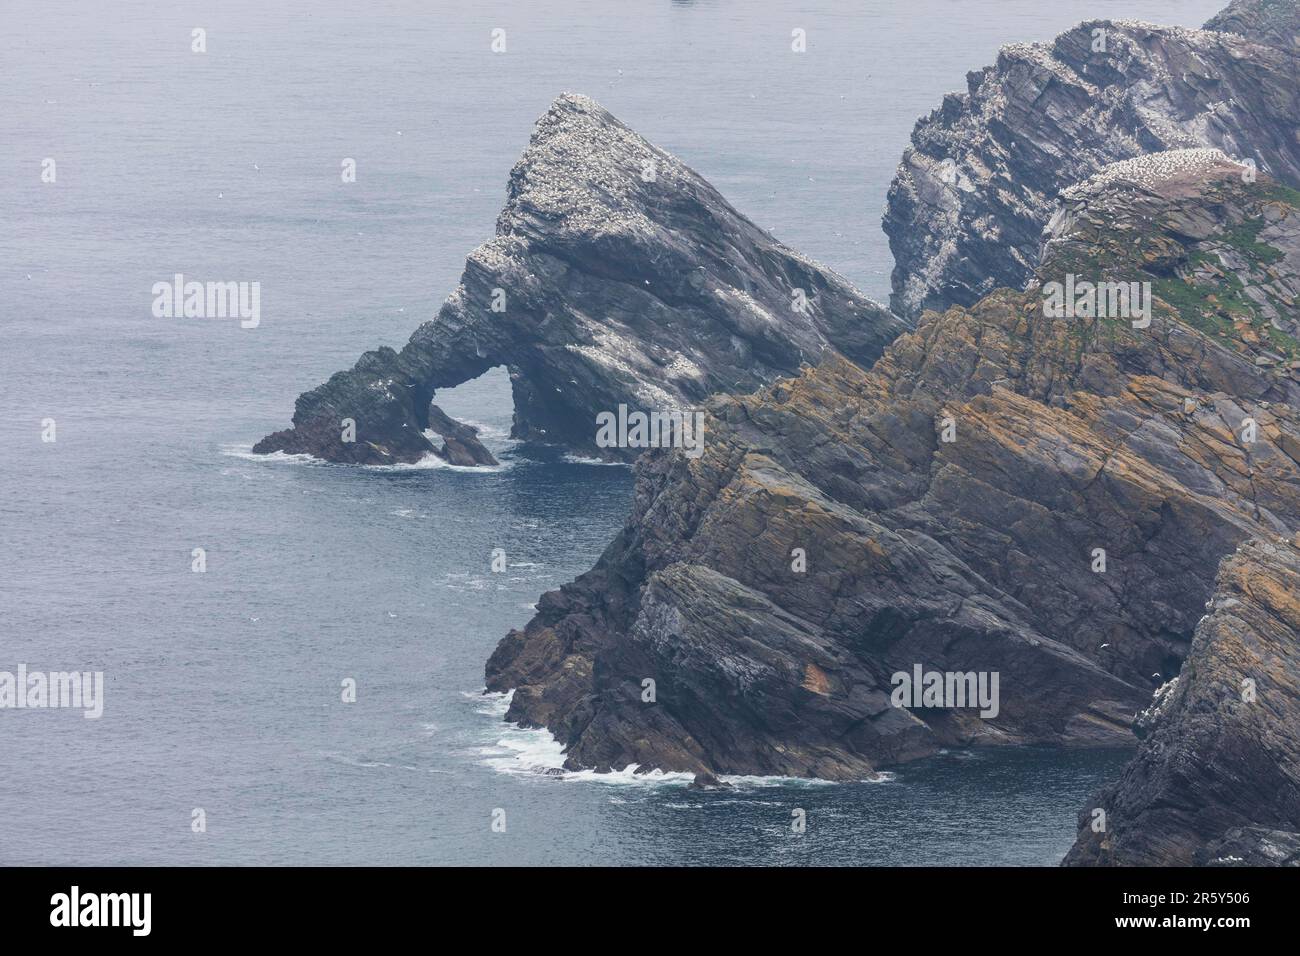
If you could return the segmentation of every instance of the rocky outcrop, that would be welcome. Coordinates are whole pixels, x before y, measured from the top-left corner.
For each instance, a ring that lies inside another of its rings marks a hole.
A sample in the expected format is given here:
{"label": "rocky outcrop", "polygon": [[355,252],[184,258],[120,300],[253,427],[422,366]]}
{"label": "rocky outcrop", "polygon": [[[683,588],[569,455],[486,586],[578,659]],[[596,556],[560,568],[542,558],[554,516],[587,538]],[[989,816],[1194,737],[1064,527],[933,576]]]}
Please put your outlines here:
{"label": "rocky outcrop", "polygon": [[1159,693],[1139,724],[1143,744],[1117,783],[1092,800],[1080,815],[1079,839],[1066,858],[1066,865],[1300,865],[1300,669],[1300,551],[1288,537],[1249,540],[1223,562],[1208,614],[1198,625],[1189,656],[1179,676]]}
{"label": "rocky outcrop", "polygon": [[1023,288],[1037,264],[1042,231],[1061,191],[1116,161],[1174,149],[1217,147],[1237,159],[1250,159],[1281,182],[1300,185],[1300,80],[1300,15],[1295,0],[1254,0],[1233,5],[1201,31],[1124,21],[1090,20],[1044,44],[1013,44],[1002,48],[995,65],[969,75],[967,93],[947,95],[941,107],[917,124],[890,190],[884,224],[896,260],[891,305],[898,314],[917,317],[923,309],[972,304],[997,287]]}
{"label": "rocky outcrop", "polygon": [[[1178,311],[1180,319],[1263,368],[1275,368],[1293,381],[1300,381],[1300,218],[1293,212],[1300,203],[1300,191],[1266,180],[1253,185],[1254,173],[1217,150],[1200,149],[1156,154],[1114,164],[1088,180],[1064,191],[1045,234],[1044,263],[1038,271],[1039,282],[1064,282],[1068,275],[1106,279],[1106,273],[1144,275],[1158,297]],[[1250,389],[1244,382],[1232,388]]]}
{"label": "rocky outcrop", "polygon": [[1206,23],[1206,30],[1234,33],[1261,42],[1282,47],[1300,46],[1300,19],[1297,15],[1296,0],[1234,0],[1227,8]]}
{"label": "rocky outcrop", "polygon": [[[411,461],[439,451],[430,435],[430,403],[438,389],[453,387],[499,365],[509,368],[515,404],[513,437],[629,461],[638,449],[596,447],[595,416],[623,404],[646,412],[690,409],[715,392],[746,392],[790,373],[832,351],[869,364],[906,325],[837,276],[780,244],[735,210],[692,169],[640,137],[588,98],[565,94],[538,122],[529,146],[511,173],[507,200],[493,239],[470,254],[460,282],[433,320],[422,325],[400,352],[380,347],[297,400],[292,427],[261,440],[255,452],[303,452],[333,461],[371,463]],[[343,442],[340,421],[355,421],[355,441]]]}
{"label": "rocky outcrop", "polygon": [[439,457],[453,465],[469,467],[499,464],[495,458],[478,440],[476,428],[456,421],[448,416],[436,405],[430,405],[428,412],[428,422],[426,434],[431,432],[444,438],[443,446],[438,452]]}
{"label": "rocky outcrop", "polygon": [[[1268,264],[1294,262],[1298,196],[1270,181],[1244,182],[1240,167],[1219,153],[1199,152],[1115,167],[1070,194],[1057,215],[1033,289],[996,291],[972,307],[926,313],[915,331],[897,339],[870,371],[835,356],[750,395],[719,396],[710,405],[703,455],[651,453],[639,461],[633,516],[590,573],[541,599],[535,619],[503,640],[486,667],[489,690],[515,691],[507,719],[550,728],[566,746],[569,766],[856,778],[944,746],[1045,741],[1085,746],[1131,740],[1130,719],[1180,667],[1222,558],[1251,536],[1287,534],[1300,523],[1300,389],[1290,371],[1293,342],[1274,338],[1258,292],[1288,321]],[[1156,296],[1147,318],[1089,314],[1053,318],[1047,305],[1050,283],[1069,277],[1076,282],[1147,282]],[[1000,702],[992,715],[968,706],[896,707],[895,676],[921,671],[999,676]]]}
{"label": "rocky outcrop", "polygon": [[1267,829],[1256,827],[1235,827],[1225,833],[1222,837],[1195,854],[1196,865],[1226,867],[1300,866],[1300,832]]}

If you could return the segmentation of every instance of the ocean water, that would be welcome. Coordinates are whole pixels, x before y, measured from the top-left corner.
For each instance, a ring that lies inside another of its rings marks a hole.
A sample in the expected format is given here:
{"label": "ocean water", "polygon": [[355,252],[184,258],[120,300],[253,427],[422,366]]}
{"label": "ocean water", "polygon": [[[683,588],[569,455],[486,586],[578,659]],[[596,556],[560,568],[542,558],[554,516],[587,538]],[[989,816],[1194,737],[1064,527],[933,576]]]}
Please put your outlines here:
{"label": "ocean water", "polygon": [[[503,724],[504,699],[481,695],[483,663],[503,634],[525,623],[538,596],[588,568],[626,517],[632,485],[628,469],[511,454],[509,389],[500,369],[438,398],[448,413],[481,424],[503,467],[366,469],[249,456],[251,443],[288,423],[294,397],[380,343],[398,347],[455,284],[467,252],[491,235],[509,171],[548,102],[563,90],[583,91],[700,171],[756,222],[883,299],[891,262],[879,220],[888,183],[913,123],[1009,41],[1045,39],[1083,19],[1104,14],[1197,26],[1220,0],[917,0],[911,3],[572,2],[568,3],[115,2],[16,0],[0,12],[0,400],[0,669],[104,671],[104,716],[92,721],[70,710],[0,711],[0,864],[551,863],[1054,864],[1070,845],[1084,797],[1117,772],[1125,754],[1032,750],[952,753],[901,768],[885,783],[846,785],[751,779],[724,793],[697,793],[673,776],[545,774],[563,759],[548,735]],[[151,285],[178,272],[202,280],[261,282],[261,323],[153,318]],[[790,54],[790,31],[807,30],[808,53]],[[207,53],[190,52],[193,28],[206,29]],[[506,549],[507,572],[490,572],[492,549]],[[807,833],[790,832],[792,810],[806,810]],[[490,52],[492,29],[506,30],[506,53]],[[192,549],[206,549],[207,572],[191,572]],[[356,160],[357,182],[340,182],[343,159]],[[356,681],[356,703],[340,700],[345,679]],[[56,182],[40,181],[44,160],[55,160]],[[493,810],[505,810],[506,832],[491,830]],[[190,827],[196,807],[205,813],[206,833]],[[56,441],[41,441],[44,420],[54,420]]]}

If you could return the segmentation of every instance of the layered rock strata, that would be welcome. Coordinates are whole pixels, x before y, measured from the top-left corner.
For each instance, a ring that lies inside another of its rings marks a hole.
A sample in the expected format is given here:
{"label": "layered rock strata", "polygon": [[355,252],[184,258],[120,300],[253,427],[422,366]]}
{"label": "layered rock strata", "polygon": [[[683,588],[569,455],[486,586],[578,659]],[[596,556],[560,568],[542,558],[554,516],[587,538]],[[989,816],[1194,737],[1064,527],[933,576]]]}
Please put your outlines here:
{"label": "layered rock strata", "polygon": [[918,316],[924,309],[973,304],[996,287],[1023,288],[1037,266],[1040,238],[1061,191],[1117,161],[1173,149],[1218,148],[1292,186],[1300,185],[1300,43],[1300,10],[1294,0],[1253,0],[1234,4],[1200,30],[1109,20],[1088,21],[1046,43],[1007,45],[994,65],[968,75],[966,92],[949,94],[940,107],[917,124],[889,192],[884,224],[895,259],[891,305],[901,315]]}
{"label": "layered rock strata", "polygon": [[[498,219],[495,237],[470,254],[460,282],[434,319],[419,326],[401,352],[385,347],[364,354],[353,367],[298,397],[291,427],[258,442],[254,451],[306,453],[331,461],[363,463],[411,462],[442,451],[427,430],[441,418],[428,410],[435,394],[503,365],[509,369],[515,408],[512,437],[615,460],[632,460],[641,449],[597,445],[596,415],[624,406],[645,412],[687,411],[717,392],[748,392],[835,352],[868,364],[907,326],[839,276],[788,249],[731,207],[708,183],[679,160],[643,139],[587,97],[565,94],[538,121],[529,146],[511,173],[506,206]],[[355,421],[355,441],[341,440],[343,418]],[[470,441],[470,459],[486,454]]]}
{"label": "layered rock strata", "polygon": [[[590,573],[542,599],[535,619],[503,640],[486,667],[489,690],[515,691],[507,719],[549,728],[566,745],[570,767],[653,767],[709,773],[785,774],[847,780],[952,745],[1051,742],[1085,746],[1129,741],[1131,719],[1182,665],[1222,557],[1250,537],[1288,535],[1300,522],[1300,424],[1295,344],[1247,290],[1258,290],[1290,322],[1266,262],[1293,261],[1299,196],[1265,178],[1247,183],[1239,166],[1220,153],[1198,151],[1108,169],[1064,198],[1031,290],[998,290],[971,307],[928,313],[869,370],[836,356],[750,395],[719,396],[711,404],[703,456],[651,453],[639,462],[633,516]],[[919,666],[926,672],[1000,675],[1000,705],[994,717],[972,708],[894,706],[894,676]],[[1084,296],[1068,318],[1048,314],[1050,283],[1069,280],[1077,289],[1135,282],[1134,315],[1088,314]],[[1152,295],[1145,320],[1138,309],[1147,288]]]}
{"label": "layered rock strata", "polygon": [[1198,626],[1188,658],[1179,676],[1163,687],[1137,724],[1142,746],[1119,780],[1094,798],[1080,814],[1079,839],[1066,858],[1067,865],[1300,865],[1300,683],[1300,549],[1288,538],[1261,538],[1249,540],[1223,562],[1208,613]]}

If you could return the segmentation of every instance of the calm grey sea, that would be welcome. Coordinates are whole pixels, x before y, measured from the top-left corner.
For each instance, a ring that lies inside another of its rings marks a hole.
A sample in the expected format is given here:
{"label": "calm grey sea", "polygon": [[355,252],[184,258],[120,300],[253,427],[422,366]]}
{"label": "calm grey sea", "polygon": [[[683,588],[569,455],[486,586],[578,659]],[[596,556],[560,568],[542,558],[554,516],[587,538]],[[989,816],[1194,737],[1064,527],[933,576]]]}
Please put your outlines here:
{"label": "calm grey sea", "polygon": [[[1221,0],[924,0],[853,3],[691,2],[79,2],[7,0],[0,9],[0,456],[0,670],[103,670],[107,693],[101,720],[65,710],[0,710],[0,864],[549,863],[1054,864],[1069,846],[1083,797],[1117,770],[1122,754],[1041,751],[953,753],[902,769],[890,782],[847,786],[752,780],[731,793],[697,794],[676,779],[539,774],[562,759],[547,735],[504,726],[502,700],[480,696],[483,663],[503,633],[525,622],[538,595],[588,568],[626,516],[632,483],[626,468],[506,458],[501,470],[367,469],[250,458],[248,446],[289,419],[294,398],[378,343],[399,346],[455,284],[467,252],[491,235],[509,171],[550,99],[565,89],[586,93],[708,177],[737,207],[784,240],[884,298],[891,261],[879,221],[887,186],[914,122],[1010,41],[1041,39],[1097,14],[1198,26]],[[151,286],[174,275],[261,283],[261,325],[151,317]],[[492,448],[508,453],[509,392],[499,371],[439,399],[449,413],[483,425]],[[490,551],[507,549],[508,573],[490,574]],[[807,30],[808,53],[790,54],[792,28]],[[791,809],[807,810],[808,832],[790,834]],[[190,52],[192,28],[207,30],[207,54]],[[491,29],[506,29],[507,53],[489,51]],[[357,160],[356,184],[339,181],[343,157]],[[207,573],[191,573],[191,550],[206,548]],[[340,701],[343,679],[357,681],[357,703]],[[506,809],[506,833],[491,832],[492,809]],[[55,419],[56,442],[41,442],[42,420]],[[56,182],[40,181],[44,159],[55,159]],[[194,809],[205,810],[207,832],[191,832]]]}

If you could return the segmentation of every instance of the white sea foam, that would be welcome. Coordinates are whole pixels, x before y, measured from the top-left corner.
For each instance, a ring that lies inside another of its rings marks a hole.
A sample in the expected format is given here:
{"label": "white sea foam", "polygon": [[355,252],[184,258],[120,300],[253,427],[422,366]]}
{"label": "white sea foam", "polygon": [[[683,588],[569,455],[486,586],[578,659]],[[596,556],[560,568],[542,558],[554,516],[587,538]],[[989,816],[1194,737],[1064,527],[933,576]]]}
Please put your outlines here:
{"label": "white sea foam", "polygon": [[576,464],[621,467],[630,468],[632,463],[617,461],[608,461],[598,458],[581,456],[573,453],[566,453],[562,457],[565,462]]}
{"label": "white sea foam", "polygon": [[462,466],[449,463],[431,452],[425,454],[421,459],[414,463],[400,462],[389,464],[373,464],[360,466],[366,470],[380,472],[398,472],[432,470],[444,470],[473,473],[493,473],[505,471],[512,466],[512,461],[490,465]]}
{"label": "white sea foam", "polygon": [[[431,470],[444,470],[473,473],[495,473],[504,471],[512,467],[512,462],[501,462],[496,465],[462,466],[449,463],[432,453],[428,453],[415,463],[400,462],[391,464],[370,464],[358,466],[365,470],[379,472],[397,472]],[[256,454],[252,452],[252,446],[247,444],[232,444],[221,447],[221,455],[250,461],[321,466],[336,464],[309,454],[301,453],[292,454],[278,451],[267,454]]]}
{"label": "white sea foam", "polygon": [[221,455],[256,462],[307,464],[323,465],[328,463],[323,460],[307,454],[290,454],[282,451],[278,451],[267,454],[256,454],[252,452],[252,444],[230,444],[221,447]]}
{"label": "white sea foam", "polygon": [[481,591],[486,590],[492,585],[487,578],[460,572],[448,573],[443,579],[435,584],[456,591]]}
{"label": "white sea foam", "polygon": [[503,427],[471,419],[466,418],[457,420],[476,429],[479,438],[485,445],[489,443],[509,448],[517,445],[521,442],[510,437],[509,427]]}
{"label": "white sea foam", "polygon": [[336,751],[320,751],[319,756],[328,762],[337,763],[357,769],[366,770],[397,770],[409,772],[436,775],[451,775],[453,771],[445,769],[394,763],[385,761],[369,760]]}
{"label": "white sea foam", "polygon": [[[593,783],[616,786],[687,786],[694,781],[694,773],[653,770],[639,773],[639,765],[631,764],[619,771],[598,772],[593,770],[564,770],[564,746],[546,729],[524,728],[512,723],[502,723],[514,693],[510,693],[464,693],[466,698],[476,703],[475,711],[500,723],[490,732],[495,741],[474,751],[483,764],[501,773],[528,776],[544,776],[568,782]],[[719,775],[720,780],[737,788],[834,786],[834,781],[771,775]],[[894,774],[882,773],[877,779],[863,782],[888,782],[894,780]]]}

